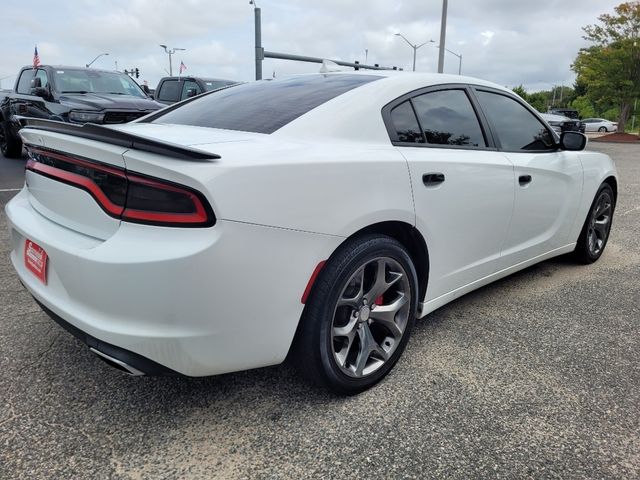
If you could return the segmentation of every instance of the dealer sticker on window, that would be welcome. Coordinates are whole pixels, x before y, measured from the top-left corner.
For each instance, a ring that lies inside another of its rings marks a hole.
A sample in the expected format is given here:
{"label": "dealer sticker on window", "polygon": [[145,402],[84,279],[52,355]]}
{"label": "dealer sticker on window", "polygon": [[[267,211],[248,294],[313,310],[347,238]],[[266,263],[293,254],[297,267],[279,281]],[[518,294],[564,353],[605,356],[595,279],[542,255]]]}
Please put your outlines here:
{"label": "dealer sticker on window", "polygon": [[41,281],[45,284],[47,283],[47,267],[48,257],[43,248],[30,240],[26,240],[24,253],[25,267],[29,270]]}

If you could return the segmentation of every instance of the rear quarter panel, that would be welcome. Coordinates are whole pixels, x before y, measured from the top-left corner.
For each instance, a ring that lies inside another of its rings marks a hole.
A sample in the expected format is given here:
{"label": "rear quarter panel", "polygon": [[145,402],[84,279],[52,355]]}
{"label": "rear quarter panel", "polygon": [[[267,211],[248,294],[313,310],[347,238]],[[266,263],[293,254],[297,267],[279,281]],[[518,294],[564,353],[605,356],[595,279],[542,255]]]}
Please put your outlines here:
{"label": "rear quarter panel", "polygon": [[216,215],[223,219],[346,237],[366,226],[379,222],[393,220],[415,224],[415,218],[409,173],[406,161],[392,146],[364,146],[360,144],[290,143],[272,140],[267,140],[250,147],[245,144],[220,144],[209,148],[223,156],[211,177],[202,181],[207,186]]}
{"label": "rear quarter panel", "polygon": [[577,241],[591,205],[599,188],[606,179],[613,176],[618,184],[618,177],[616,168],[614,162],[608,155],[593,151],[583,151],[578,154],[583,165],[584,177],[584,183],[580,205],[577,213],[577,217],[570,238],[571,241]]}

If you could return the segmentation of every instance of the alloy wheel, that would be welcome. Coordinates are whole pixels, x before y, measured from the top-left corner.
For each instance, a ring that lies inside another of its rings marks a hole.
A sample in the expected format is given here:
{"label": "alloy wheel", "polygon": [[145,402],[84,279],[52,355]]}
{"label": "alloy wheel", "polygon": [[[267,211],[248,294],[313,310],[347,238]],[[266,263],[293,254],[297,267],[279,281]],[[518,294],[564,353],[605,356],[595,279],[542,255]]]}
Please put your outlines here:
{"label": "alloy wheel", "polygon": [[613,208],[612,200],[608,191],[602,191],[592,210],[589,222],[587,237],[589,253],[593,256],[599,255],[604,247],[610,231]]}
{"label": "alloy wheel", "polygon": [[346,283],[337,302],[334,312],[331,329],[331,339],[334,359],[341,372],[351,377],[360,378],[368,376],[381,368],[391,357],[401,342],[407,326],[411,309],[411,290],[408,275],[400,263],[389,257],[380,257],[368,261],[359,267]]}

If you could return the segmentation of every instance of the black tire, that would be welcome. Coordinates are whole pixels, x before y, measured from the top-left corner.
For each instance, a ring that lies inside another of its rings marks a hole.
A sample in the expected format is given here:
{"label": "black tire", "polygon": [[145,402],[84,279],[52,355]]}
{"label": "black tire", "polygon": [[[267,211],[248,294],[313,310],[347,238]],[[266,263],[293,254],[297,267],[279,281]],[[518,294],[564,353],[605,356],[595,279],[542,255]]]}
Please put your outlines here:
{"label": "black tire", "polygon": [[4,157],[11,158],[19,158],[22,154],[22,144],[21,140],[16,138],[11,132],[8,123],[0,120],[0,151]]}
{"label": "black tire", "polygon": [[615,197],[612,189],[608,184],[604,183],[600,187],[592,203],[582,229],[574,252],[574,256],[578,262],[585,264],[591,264],[598,260],[604,251],[610,234],[615,206]]}
{"label": "black tire", "polygon": [[[336,251],[327,262],[317,279],[307,302],[293,348],[292,359],[299,370],[312,381],[339,394],[353,395],[371,387],[381,380],[393,367],[405,348],[415,321],[417,306],[417,275],[410,255],[402,244],[391,237],[380,235],[368,235],[349,240]],[[335,334],[340,330],[347,329],[352,339]],[[379,291],[385,292],[374,299],[366,299],[367,295],[376,296]],[[350,288],[353,293],[353,298],[344,297]],[[369,347],[362,347],[370,339],[377,343],[369,343]],[[342,351],[344,359],[341,366],[339,358]],[[389,310],[391,314],[383,319],[383,314]],[[338,353],[339,339],[344,341]],[[383,277],[378,276],[378,272],[385,272]],[[345,301],[351,304],[342,305]]]}
{"label": "black tire", "polygon": [[599,128],[598,131],[604,133],[608,132],[607,128],[603,126]]}

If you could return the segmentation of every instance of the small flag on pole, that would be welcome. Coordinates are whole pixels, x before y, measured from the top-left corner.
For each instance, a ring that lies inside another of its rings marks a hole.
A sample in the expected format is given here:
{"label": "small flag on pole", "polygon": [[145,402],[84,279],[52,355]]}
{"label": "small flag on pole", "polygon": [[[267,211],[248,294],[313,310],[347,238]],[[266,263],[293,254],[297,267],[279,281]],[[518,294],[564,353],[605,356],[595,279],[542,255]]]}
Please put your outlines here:
{"label": "small flag on pole", "polygon": [[185,64],[181,61],[179,69],[179,74],[181,75],[185,70],[186,72],[187,68]]}
{"label": "small flag on pole", "polygon": [[33,65],[34,68],[40,66],[40,60],[37,48],[37,45],[36,45],[34,50]]}

